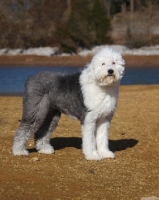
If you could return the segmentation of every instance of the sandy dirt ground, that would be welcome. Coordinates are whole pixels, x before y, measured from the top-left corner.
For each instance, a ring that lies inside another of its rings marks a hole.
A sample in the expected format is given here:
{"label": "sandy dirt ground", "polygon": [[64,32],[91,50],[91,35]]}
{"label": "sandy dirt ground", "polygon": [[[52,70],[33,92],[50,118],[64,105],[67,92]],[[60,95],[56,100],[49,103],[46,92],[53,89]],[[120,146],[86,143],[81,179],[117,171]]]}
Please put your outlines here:
{"label": "sandy dirt ground", "polygon": [[1,96],[0,99],[0,181],[0,200],[48,200],[52,199],[61,200],[66,199],[97,200],[137,200],[147,196],[159,196],[159,104],[159,85],[139,86],[121,86],[117,109],[111,125],[110,134],[110,148],[116,155],[116,159],[104,159],[101,161],[89,161],[85,160],[81,150],[81,134],[79,122],[70,119],[64,116],[61,119],[59,125],[56,130],[51,139],[51,143],[55,149],[55,154],[49,155],[44,155],[37,153],[34,147],[33,139],[29,140],[27,147],[30,153],[28,157],[17,157],[12,155],[11,149],[14,133],[18,125],[21,118],[22,106],[22,97],[12,96]]}

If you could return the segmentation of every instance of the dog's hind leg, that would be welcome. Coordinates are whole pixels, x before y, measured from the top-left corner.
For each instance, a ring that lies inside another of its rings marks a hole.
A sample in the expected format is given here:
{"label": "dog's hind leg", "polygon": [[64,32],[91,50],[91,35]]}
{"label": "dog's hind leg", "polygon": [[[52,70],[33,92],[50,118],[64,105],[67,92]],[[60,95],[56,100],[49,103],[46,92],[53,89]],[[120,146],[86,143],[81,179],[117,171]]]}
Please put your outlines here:
{"label": "dog's hind leg", "polygon": [[41,92],[38,96],[37,94],[35,97],[33,92],[31,93],[26,93],[24,94],[23,103],[23,113],[22,120],[15,134],[14,141],[14,143],[12,149],[14,155],[28,155],[28,152],[25,147],[28,140],[32,135],[33,134],[39,130],[45,123],[47,117],[50,109],[50,101],[48,95],[48,94],[41,95]]}
{"label": "dog's hind leg", "polygon": [[31,128],[29,123],[28,123],[24,121],[24,122],[22,121],[19,126],[15,134],[13,148],[12,146],[12,151],[14,155],[27,155],[29,154],[28,151],[27,151],[25,146],[27,142],[31,135],[30,128]]}
{"label": "dog's hind leg", "polygon": [[35,134],[35,141],[36,149],[37,149],[39,153],[47,154],[51,154],[54,153],[54,149],[53,148],[50,144],[50,136],[55,129],[57,125],[61,115],[60,111],[56,110],[53,110],[49,112],[45,119],[45,120],[42,125],[39,129]]}

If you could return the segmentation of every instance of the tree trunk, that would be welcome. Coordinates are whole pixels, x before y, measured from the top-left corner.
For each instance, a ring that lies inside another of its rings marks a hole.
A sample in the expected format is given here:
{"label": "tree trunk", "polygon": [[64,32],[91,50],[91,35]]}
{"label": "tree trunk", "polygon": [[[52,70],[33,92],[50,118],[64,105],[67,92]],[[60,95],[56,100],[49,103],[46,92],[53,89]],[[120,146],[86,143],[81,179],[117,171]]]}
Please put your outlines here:
{"label": "tree trunk", "polygon": [[125,14],[126,14],[126,2],[123,2],[121,6],[122,6],[122,13]]}
{"label": "tree trunk", "polygon": [[130,0],[130,9],[131,13],[134,13],[134,0]]}
{"label": "tree trunk", "polygon": [[71,0],[67,0],[67,6],[69,6],[71,2]]}

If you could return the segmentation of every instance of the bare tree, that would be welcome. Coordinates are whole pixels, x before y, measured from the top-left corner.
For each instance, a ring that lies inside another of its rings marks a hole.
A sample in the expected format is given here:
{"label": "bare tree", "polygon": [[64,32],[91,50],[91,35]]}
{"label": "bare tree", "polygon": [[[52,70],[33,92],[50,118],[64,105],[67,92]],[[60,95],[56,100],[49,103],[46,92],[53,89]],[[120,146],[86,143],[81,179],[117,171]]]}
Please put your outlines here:
{"label": "bare tree", "polygon": [[124,2],[126,1],[122,2],[121,6],[122,8],[122,13],[125,14],[126,12],[126,2]]}
{"label": "bare tree", "polygon": [[157,0],[144,0],[144,4],[142,4],[142,1],[138,2],[139,5],[140,3],[140,10],[144,12],[143,13],[145,16],[145,27],[148,35],[149,41],[149,45],[152,45],[153,33],[153,28],[155,24],[158,19],[156,19],[158,15],[159,7],[159,1]]}
{"label": "bare tree", "polygon": [[[158,37],[157,34],[154,38],[155,32],[159,31],[159,27],[157,26],[158,22],[159,12],[159,0],[130,0],[130,8],[131,14],[126,16],[125,18],[127,26],[127,37],[128,45],[132,46],[133,47],[139,47],[144,45],[148,45],[150,46],[154,44],[154,41],[156,40],[156,41],[159,40],[159,35]],[[134,14],[134,2],[135,4],[136,10],[135,15],[132,15],[133,12]],[[157,38],[155,40],[154,39],[155,37]]]}
{"label": "bare tree", "polygon": [[68,7],[69,6],[71,2],[71,0],[66,0],[67,2]]}
{"label": "bare tree", "polygon": [[134,0],[130,0],[130,10],[132,14],[134,11]]}

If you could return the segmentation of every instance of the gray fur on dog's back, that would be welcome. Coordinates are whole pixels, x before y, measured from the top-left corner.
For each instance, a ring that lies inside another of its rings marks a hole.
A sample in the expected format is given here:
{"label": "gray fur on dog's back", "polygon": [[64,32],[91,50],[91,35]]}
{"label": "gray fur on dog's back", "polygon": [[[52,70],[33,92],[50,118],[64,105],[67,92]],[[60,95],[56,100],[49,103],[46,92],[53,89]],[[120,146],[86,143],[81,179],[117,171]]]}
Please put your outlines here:
{"label": "gray fur on dog's back", "polygon": [[[25,85],[24,98],[24,115],[28,114],[29,106],[33,107],[40,103],[41,99],[46,98],[50,103],[50,109],[58,110],[63,113],[67,115],[76,117],[76,118],[82,122],[83,121],[85,117],[85,113],[86,109],[83,102],[83,97],[80,86],[79,81],[79,79],[80,73],[76,73],[72,75],[67,74],[67,75],[61,73],[55,72],[41,72],[33,76],[28,79]],[[45,106],[41,108],[41,109],[45,109]]]}

